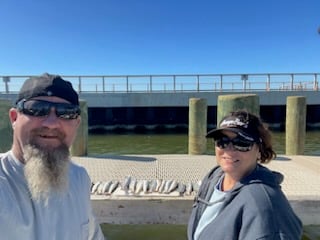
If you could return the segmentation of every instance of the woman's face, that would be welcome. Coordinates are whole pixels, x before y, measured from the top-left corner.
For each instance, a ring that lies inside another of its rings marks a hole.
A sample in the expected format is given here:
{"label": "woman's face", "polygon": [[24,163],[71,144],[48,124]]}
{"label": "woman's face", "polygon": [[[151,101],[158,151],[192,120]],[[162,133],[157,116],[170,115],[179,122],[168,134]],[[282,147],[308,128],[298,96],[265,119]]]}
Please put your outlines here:
{"label": "woman's face", "polygon": [[[251,150],[243,152],[235,149],[233,143],[229,143],[225,148],[218,147],[216,143],[215,149],[216,155],[216,159],[218,163],[221,167],[225,174],[231,177],[237,181],[239,180],[251,172],[257,165],[257,161],[260,157],[259,147],[255,142],[251,149]],[[234,139],[238,136],[236,133],[229,131],[225,130],[221,132],[224,136],[230,139]]]}

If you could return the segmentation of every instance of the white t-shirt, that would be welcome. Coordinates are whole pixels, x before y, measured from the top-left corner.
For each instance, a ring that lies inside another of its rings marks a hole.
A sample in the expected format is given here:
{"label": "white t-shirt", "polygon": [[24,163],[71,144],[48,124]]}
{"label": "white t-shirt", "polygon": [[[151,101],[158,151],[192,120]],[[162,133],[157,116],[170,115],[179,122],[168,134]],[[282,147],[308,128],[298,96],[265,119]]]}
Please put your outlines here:
{"label": "white t-shirt", "polygon": [[0,229],[1,239],[6,240],[61,240],[104,239],[102,232],[93,215],[90,199],[90,187],[91,183],[88,175],[85,169],[70,162],[69,175],[69,190],[62,196],[50,196],[48,203],[40,202],[36,202],[31,199],[23,171],[24,165],[14,157],[11,150],[0,157]]}

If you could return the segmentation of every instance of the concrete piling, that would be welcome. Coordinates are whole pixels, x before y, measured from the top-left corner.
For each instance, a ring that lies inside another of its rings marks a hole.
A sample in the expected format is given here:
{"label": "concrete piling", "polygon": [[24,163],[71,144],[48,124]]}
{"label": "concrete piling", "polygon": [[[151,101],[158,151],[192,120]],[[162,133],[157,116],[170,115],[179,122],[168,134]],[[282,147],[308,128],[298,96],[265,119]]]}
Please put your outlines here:
{"label": "concrete piling", "polygon": [[287,97],[286,114],[286,127],[285,131],[286,135],[286,155],[304,155],[304,149],[306,129],[306,98],[302,96],[291,96]]}
{"label": "concrete piling", "polygon": [[232,94],[230,95],[222,95],[218,96],[217,113],[217,125],[218,125],[223,117],[227,115],[231,112],[237,110],[241,110],[245,109],[250,112],[259,116],[260,110],[259,96],[255,94]]}
{"label": "concrete piling", "polygon": [[207,140],[206,140],[205,136],[207,132],[207,101],[206,99],[196,98],[190,98],[189,101],[189,112],[188,145],[188,153],[191,155],[204,154],[206,151]]}
{"label": "concrete piling", "polygon": [[71,152],[72,156],[86,156],[88,152],[87,147],[88,149],[88,110],[86,101],[80,99],[79,103],[81,110],[81,121],[80,126],[79,126],[77,131],[77,135],[71,147]]}
{"label": "concrete piling", "polygon": [[13,133],[11,124],[9,118],[9,110],[12,106],[12,102],[9,100],[4,99],[0,99],[0,152],[5,152],[11,149],[12,141],[13,137]]}

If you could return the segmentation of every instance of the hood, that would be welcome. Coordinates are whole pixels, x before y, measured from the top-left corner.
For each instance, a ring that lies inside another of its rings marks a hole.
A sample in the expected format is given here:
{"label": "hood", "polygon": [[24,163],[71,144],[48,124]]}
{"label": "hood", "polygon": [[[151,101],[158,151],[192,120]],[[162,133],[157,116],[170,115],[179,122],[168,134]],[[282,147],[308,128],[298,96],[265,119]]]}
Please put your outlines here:
{"label": "hood", "polygon": [[[253,172],[244,178],[239,182],[237,182],[235,186],[231,192],[230,191],[227,197],[227,201],[231,201],[231,200],[240,190],[244,185],[257,184],[265,184],[270,186],[274,188],[280,188],[280,185],[285,177],[281,173],[274,171],[272,171],[258,163]],[[204,178],[197,197],[199,197],[208,201],[211,195],[218,180],[224,173],[219,165],[211,170]]]}
{"label": "hood", "polygon": [[271,170],[265,167],[260,164],[258,164],[255,170],[250,174],[241,180],[240,183],[241,185],[246,184],[250,184],[261,183],[274,187],[279,187],[282,182],[283,182],[284,178],[284,176],[280,173],[275,171],[271,171]]}

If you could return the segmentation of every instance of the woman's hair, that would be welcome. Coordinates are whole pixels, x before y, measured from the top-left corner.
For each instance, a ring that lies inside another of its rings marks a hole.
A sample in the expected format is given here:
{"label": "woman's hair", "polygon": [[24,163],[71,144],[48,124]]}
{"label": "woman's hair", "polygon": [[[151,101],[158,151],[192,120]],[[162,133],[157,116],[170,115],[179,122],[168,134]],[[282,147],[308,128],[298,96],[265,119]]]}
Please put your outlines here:
{"label": "woman's hair", "polygon": [[256,130],[260,140],[257,144],[259,145],[259,148],[261,155],[260,159],[258,159],[258,162],[263,163],[267,163],[269,162],[276,157],[276,154],[272,146],[272,136],[270,131],[266,123],[262,122],[261,118],[259,116],[249,112],[246,110],[239,110],[237,111],[231,112],[229,116],[235,116],[241,119],[246,119]]}

